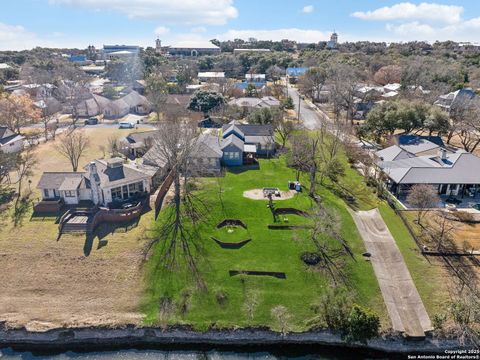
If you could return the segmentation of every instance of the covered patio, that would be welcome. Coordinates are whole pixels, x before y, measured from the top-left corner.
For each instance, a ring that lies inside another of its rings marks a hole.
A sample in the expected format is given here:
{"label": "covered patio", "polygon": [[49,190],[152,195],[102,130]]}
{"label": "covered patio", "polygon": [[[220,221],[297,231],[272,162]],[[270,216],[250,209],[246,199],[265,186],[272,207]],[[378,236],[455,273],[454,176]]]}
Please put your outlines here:
{"label": "covered patio", "polygon": [[[432,184],[432,187],[436,188],[440,200],[437,204],[437,208],[443,208],[447,205],[454,205],[458,208],[462,209],[473,208],[480,211],[480,185],[476,184]],[[411,208],[407,201],[407,197],[410,190],[414,184],[389,184],[387,187],[390,192],[395,195],[400,202],[407,208]]]}

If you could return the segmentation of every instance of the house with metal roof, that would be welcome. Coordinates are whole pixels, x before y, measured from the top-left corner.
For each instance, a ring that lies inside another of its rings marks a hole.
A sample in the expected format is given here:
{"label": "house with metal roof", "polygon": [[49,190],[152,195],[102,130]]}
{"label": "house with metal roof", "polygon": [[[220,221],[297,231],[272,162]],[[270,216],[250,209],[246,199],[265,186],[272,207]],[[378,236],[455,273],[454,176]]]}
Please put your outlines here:
{"label": "house with metal roof", "polygon": [[432,185],[437,191],[441,199],[447,202],[451,201],[464,206],[480,202],[480,158],[475,155],[454,147],[444,145],[439,137],[427,137],[407,135],[397,141],[398,143],[387,148],[376,152],[377,164],[379,168],[386,177],[386,185],[390,192],[400,199],[405,199],[411,187],[417,184],[425,184]]}

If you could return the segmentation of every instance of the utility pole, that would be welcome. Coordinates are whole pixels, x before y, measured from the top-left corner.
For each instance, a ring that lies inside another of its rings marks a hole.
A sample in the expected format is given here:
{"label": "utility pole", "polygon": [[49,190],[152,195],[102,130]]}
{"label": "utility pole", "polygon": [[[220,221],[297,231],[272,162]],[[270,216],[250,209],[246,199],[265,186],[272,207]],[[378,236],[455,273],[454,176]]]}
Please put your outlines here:
{"label": "utility pole", "polygon": [[299,95],[298,101],[299,99],[298,104],[298,115],[297,113],[298,122],[300,122],[300,116],[301,100],[301,96],[299,92],[298,97]]}

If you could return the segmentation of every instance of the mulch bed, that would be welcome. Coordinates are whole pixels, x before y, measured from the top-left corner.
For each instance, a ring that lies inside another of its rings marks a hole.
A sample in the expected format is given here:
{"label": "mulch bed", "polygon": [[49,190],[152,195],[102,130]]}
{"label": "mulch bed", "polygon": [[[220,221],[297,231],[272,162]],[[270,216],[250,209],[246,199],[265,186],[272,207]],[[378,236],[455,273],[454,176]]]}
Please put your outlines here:
{"label": "mulch bed", "polygon": [[247,229],[247,226],[241,220],[235,219],[226,219],[215,226],[219,229],[226,226],[239,226],[245,228],[243,229]]}
{"label": "mulch bed", "polygon": [[296,215],[304,217],[309,217],[309,214],[306,212],[298,209],[292,208],[276,208],[275,210],[275,214],[279,215],[290,214]]}
{"label": "mulch bed", "polygon": [[224,242],[214,237],[211,237],[211,239],[215,241],[221,248],[228,249],[238,249],[242,247],[251,241],[251,239],[247,239],[237,243]]}
{"label": "mulch bed", "polygon": [[229,273],[230,276],[242,275],[263,276],[269,276],[274,277],[280,279],[286,279],[286,274],[283,272],[278,272],[258,271],[250,271],[244,270],[240,271],[234,270],[230,270]]}

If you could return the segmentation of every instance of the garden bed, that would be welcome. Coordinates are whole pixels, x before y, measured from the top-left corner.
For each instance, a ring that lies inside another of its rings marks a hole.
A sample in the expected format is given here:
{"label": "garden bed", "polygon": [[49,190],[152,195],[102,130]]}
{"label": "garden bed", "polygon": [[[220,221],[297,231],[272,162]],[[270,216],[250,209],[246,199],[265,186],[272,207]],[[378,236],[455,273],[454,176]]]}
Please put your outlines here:
{"label": "garden bed", "polygon": [[279,272],[259,271],[252,271],[244,270],[240,271],[234,270],[230,270],[229,273],[230,276],[242,275],[259,276],[267,276],[274,277],[280,279],[286,279],[286,274],[283,272]]}
{"label": "garden bed", "polygon": [[212,236],[211,239],[215,241],[221,248],[226,249],[237,249],[241,248],[245,245],[251,241],[251,239],[247,239],[237,243],[228,242],[224,242]]}
{"label": "garden bed", "polygon": [[239,226],[245,228],[243,229],[247,229],[247,225],[240,220],[234,219],[226,219],[215,226],[219,229],[228,226]]}

